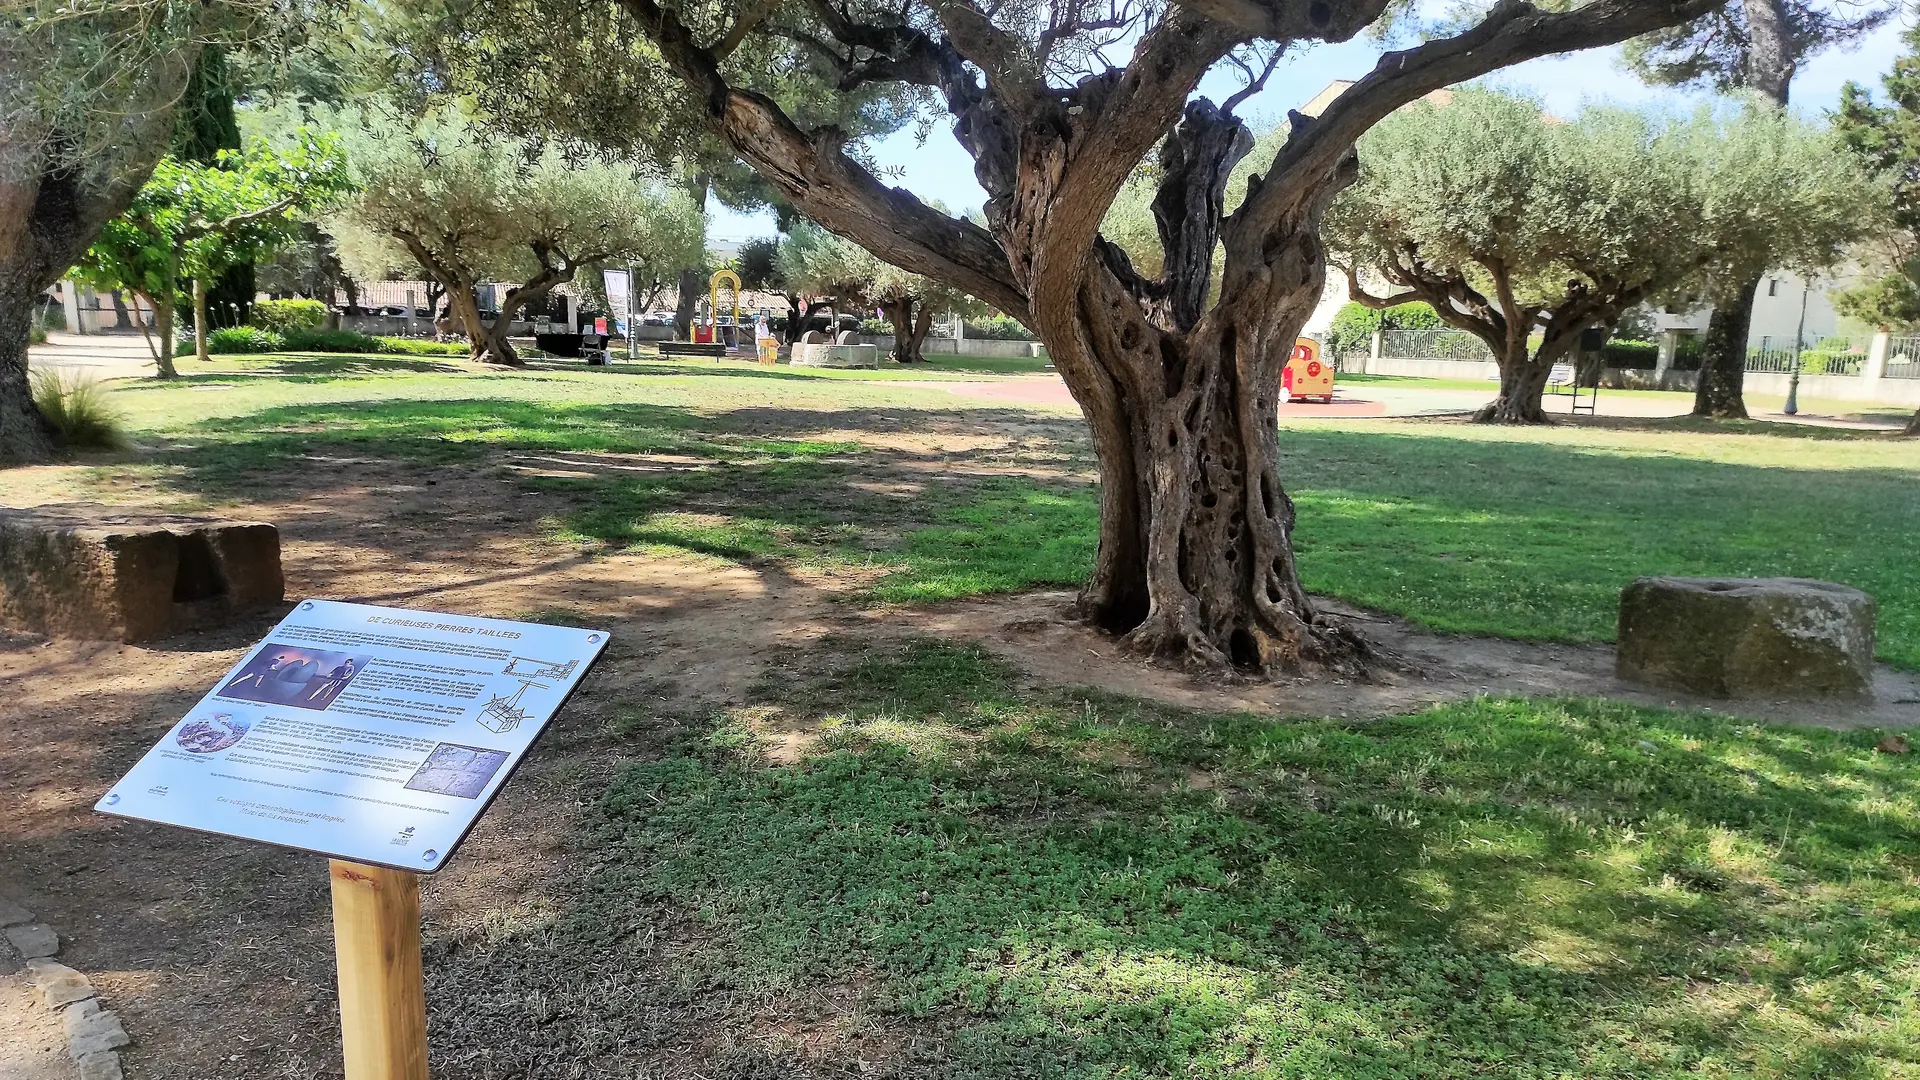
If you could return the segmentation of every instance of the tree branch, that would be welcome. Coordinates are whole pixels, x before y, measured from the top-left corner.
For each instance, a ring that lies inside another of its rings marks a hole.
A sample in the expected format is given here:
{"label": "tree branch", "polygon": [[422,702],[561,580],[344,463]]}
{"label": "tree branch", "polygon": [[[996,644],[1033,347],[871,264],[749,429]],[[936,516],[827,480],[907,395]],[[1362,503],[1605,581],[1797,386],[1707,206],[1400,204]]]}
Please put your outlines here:
{"label": "tree branch", "polygon": [[1348,284],[1348,295],[1350,300],[1370,309],[1382,310],[1424,300],[1423,294],[1417,291],[1408,291],[1385,297],[1376,297],[1366,292],[1359,280],[1356,270],[1348,266],[1345,270]]}
{"label": "tree branch", "polygon": [[741,45],[750,34],[777,11],[783,0],[762,0],[757,5],[740,16],[722,39],[711,48],[716,60],[725,60]]}
{"label": "tree branch", "polygon": [[[1431,92],[1534,57],[1611,44],[1698,16],[1718,5],[1719,0],[1599,0],[1563,11],[1541,11],[1525,0],[1499,0],[1480,23],[1459,34],[1382,56],[1371,72],[1334,100],[1316,120],[1289,114],[1295,127],[1268,171],[1267,180],[1248,201],[1257,220],[1280,210],[1290,191],[1331,173],[1363,133],[1396,109]],[[1223,6],[1268,9],[1265,0],[1186,0],[1204,10]]]}
{"label": "tree branch", "polygon": [[770,97],[729,86],[712,54],[697,43],[688,28],[655,0],[619,0],[703,106],[708,124],[790,202],[825,227],[862,245],[886,262],[951,284],[1020,319],[1027,318],[1027,294],[1013,279],[1004,252],[990,234],[970,222],[935,211],[908,192],[887,187],[844,152],[837,132],[804,133]]}
{"label": "tree branch", "polygon": [[1278,42],[1305,39],[1333,42],[1346,41],[1375,21],[1388,6],[1386,0],[1367,0],[1350,4],[1327,2],[1302,3],[1297,0],[1178,0],[1180,6],[1235,28],[1247,36],[1264,38]]}

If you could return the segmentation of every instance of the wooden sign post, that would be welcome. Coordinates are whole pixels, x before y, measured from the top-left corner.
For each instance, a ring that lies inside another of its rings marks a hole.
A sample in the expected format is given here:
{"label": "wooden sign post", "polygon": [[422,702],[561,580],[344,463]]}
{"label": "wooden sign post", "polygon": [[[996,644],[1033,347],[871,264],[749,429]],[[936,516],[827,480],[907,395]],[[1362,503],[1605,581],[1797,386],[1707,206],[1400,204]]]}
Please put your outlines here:
{"label": "wooden sign post", "polygon": [[418,882],[414,873],[330,859],[331,886],[345,1072],[345,1080],[427,1080],[426,1029]]}

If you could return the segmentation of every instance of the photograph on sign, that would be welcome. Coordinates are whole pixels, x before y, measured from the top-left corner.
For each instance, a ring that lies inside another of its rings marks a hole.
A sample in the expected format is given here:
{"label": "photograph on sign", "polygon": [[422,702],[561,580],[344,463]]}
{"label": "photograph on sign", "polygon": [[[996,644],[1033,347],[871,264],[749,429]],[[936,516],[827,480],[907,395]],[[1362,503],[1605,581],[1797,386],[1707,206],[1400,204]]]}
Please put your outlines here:
{"label": "photograph on sign", "polygon": [[320,600],[303,601],[204,696],[96,805],[101,812],[272,843],[361,863],[432,873],[441,867],[605,648],[607,632]]}

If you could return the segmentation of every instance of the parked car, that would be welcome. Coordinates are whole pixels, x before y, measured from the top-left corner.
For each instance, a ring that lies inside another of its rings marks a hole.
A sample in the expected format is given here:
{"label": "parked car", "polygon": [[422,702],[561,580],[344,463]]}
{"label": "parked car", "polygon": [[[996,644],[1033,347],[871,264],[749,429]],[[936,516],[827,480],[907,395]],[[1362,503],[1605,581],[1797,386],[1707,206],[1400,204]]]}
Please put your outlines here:
{"label": "parked car", "polygon": [[645,314],[640,321],[642,325],[653,326],[668,326],[674,323],[674,313],[669,311],[653,311]]}

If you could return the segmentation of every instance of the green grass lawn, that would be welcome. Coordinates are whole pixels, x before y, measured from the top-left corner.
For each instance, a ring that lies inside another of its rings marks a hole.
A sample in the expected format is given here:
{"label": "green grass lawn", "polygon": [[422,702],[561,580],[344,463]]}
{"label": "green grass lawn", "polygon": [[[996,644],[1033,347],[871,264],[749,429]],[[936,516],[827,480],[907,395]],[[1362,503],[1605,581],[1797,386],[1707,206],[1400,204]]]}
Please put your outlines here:
{"label": "green grass lawn", "polygon": [[[1079,582],[1091,561],[1098,493],[1082,479],[1090,463],[1076,425],[1058,420],[1039,443],[980,463],[1029,475],[953,472],[940,484],[917,483],[925,456],[864,446],[857,435],[946,424],[957,431],[1046,420],[1015,406],[970,408],[948,394],[838,373],[826,377],[752,365],[640,364],[611,369],[478,373],[427,360],[320,357],[217,367],[172,384],[138,383],[114,392],[135,428],[166,443],[141,466],[192,499],[236,498],[290,455],[335,447],[403,462],[491,464],[503,454],[551,450],[693,455],[713,467],[662,474],[561,475],[528,481],[566,495],[576,509],[550,524],[560,540],[685,550],[720,558],[805,560],[886,570],[869,595],[886,600],[939,600],[983,591]],[[1880,655],[1894,664],[1920,669],[1920,567],[1911,542],[1920,530],[1920,444],[1878,435],[1777,425],[1652,421],[1510,430],[1425,421],[1295,422],[1283,432],[1283,475],[1299,505],[1300,570],[1309,588],[1448,630],[1567,640],[1610,639],[1619,587],[1639,574],[1793,575],[1837,580],[1871,591],[1880,601]],[[917,480],[912,498],[876,493],[859,486],[874,471]],[[103,492],[119,470],[103,468]]]}
{"label": "green grass lawn", "polygon": [[[597,869],[556,915],[463,944],[447,961],[465,967],[438,1007],[539,1025],[543,1039],[623,1046],[679,987],[722,997],[750,1030],[763,1009],[791,1019],[773,1034],[744,1036],[730,1075],[793,1075],[808,1002],[838,1002],[846,1051],[886,1076],[1043,1077],[1894,1077],[1920,1070],[1920,774],[1909,759],[1873,752],[1874,734],[1764,727],[1592,701],[1481,700],[1367,724],[1188,713],[1090,693],[1022,690],[1014,672],[974,647],[829,641],[820,651],[777,655],[758,706],[690,725],[676,754],[631,768],[610,787],[583,843]],[[767,767],[756,751],[765,724],[816,729],[819,739],[797,764]],[[584,964],[593,972],[591,994],[568,984]],[[655,965],[643,979],[621,963]]]}

